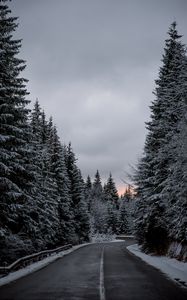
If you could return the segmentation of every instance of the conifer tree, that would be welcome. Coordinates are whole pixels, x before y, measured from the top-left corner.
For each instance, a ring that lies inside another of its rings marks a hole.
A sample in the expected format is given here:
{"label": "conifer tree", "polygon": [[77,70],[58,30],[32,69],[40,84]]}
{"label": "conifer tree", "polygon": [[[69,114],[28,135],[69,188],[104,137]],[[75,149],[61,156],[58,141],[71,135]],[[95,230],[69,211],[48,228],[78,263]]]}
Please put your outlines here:
{"label": "conifer tree", "polygon": [[90,240],[89,239],[89,233],[90,227],[89,222],[89,218],[87,209],[84,196],[84,190],[83,181],[80,170],[78,168],[76,164],[76,159],[70,143],[66,151],[65,158],[66,165],[69,178],[70,182],[70,190],[71,202],[73,213],[73,221],[72,221],[74,229],[75,235],[75,240],[79,242],[86,241]]}
{"label": "conifer tree", "polygon": [[104,188],[104,195],[105,201],[110,201],[114,208],[114,209],[118,209],[119,207],[119,198],[117,190],[111,173],[110,174],[106,184]]}
{"label": "conifer tree", "polygon": [[109,202],[106,202],[107,211],[106,222],[107,233],[114,234],[116,234],[118,230],[118,216],[116,208],[115,208],[113,203],[111,201],[107,201]]}
{"label": "conifer tree", "polygon": [[52,129],[51,151],[50,173],[56,183],[57,191],[57,196],[54,200],[54,206],[56,201],[57,206],[57,210],[58,215],[57,216],[59,220],[58,231],[58,238],[61,243],[66,242],[70,239],[71,235],[73,229],[71,224],[73,217],[71,209],[71,198],[69,194],[70,192],[69,187],[70,189],[70,184],[65,163],[65,159],[63,151],[57,132],[56,125]]}
{"label": "conifer tree", "polygon": [[47,247],[51,247],[57,243],[57,236],[59,220],[58,219],[56,199],[57,199],[57,188],[56,184],[53,180],[50,173],[50,156],[47,142],[48,140],[47,134],[44,140],[43,136],[43,132],[45,132],[47,128],[47,123],[45,119],[45,114],[41,112],[41,109],[38,100],[34,103],[34,108],[31,114],[31,120],[30,125],[32,134],[31,138],[30,145],[33,151],[33,159],[32,163],[35,174],[35,178],[34,187],[31,192],[34,202],[30,210],[37,224],[37,231],[34,237],[34,243],[37,250],[41,250]]}
{"label": "conifer tree", "polygon": [[99,172],[97,169],[95,176],[93,184],[93,188],[92,193],[93,198],[102,198],[103,190],[100,176]]}
{"label": "conifer tree", "polygon": [[166,214],[169,205],[164,192],[170,172],[173,157],[172,152],[169,152],[169,144],[173,135],[177,134],[177,129],[183,113],[183,101],[178,92],[180,81],[181,71],[184,59],[185,52],[184,47],[180,41],[180,37],[177,32],[175,21],[171,25],[168,33],[169,37],[166,41],[163,58],[163,66],[160,68],[158,81],[156,79],[155,99],[151,106],[151,121],[147,123],[148,134],[146,140],[144,151],[144,156],[140,162],[136,179],[138,187],[138,194],[136,232],[139,240],[145,248],[151,251],[164,252],[167,248],[169,232],[168,221]]}
{"label": "conifer tree", "polygon": [[121,201],[118,214],[117,227],[117,233],[120,234],[125,234],[129,233],[129,229],[128,214],[126,207],[126,202],[124,198],[122,199],[121,200]]}
{"label": "conifer tree", "polygon": [[[24,221],[28,214],[26,202],[31,200],[28,195],[32,187],[32,183],[33,175],[30,166],[28,143],[30,138],[28,122],[27,121],[29,111],[26,106],[29,102],[26,98],[28,94],[26,88],[26,80],[19,75],[25,68],[25,61],[17,57],[19,53],[21,45],[21,40],[17,40],[13,38],[14,32],[17,27],[17,18],[11,16],[11,12],[6,3],[6,0],[0,2],[0,91],[0,175],[0,192],[1,196],[0,213],[0,238],[4,245],[13,237],[15,244],[15,250],[18,243],[20,248],[26,248],[30,240],[27,234],[27,225]],[[30,244],[30,249],[32,249]]]}
{"label": "conifer tree", "polygon": [[187,57],[185,56],[182,67],[180,77],[180,83],[178,87],[178,92],[177,97],[182,99],[181,104],[183,105],[181,113],[182,113],[182,117],[178,124],[176,133],[170,138],[168,145],[168,155],[172,157],[172,161],[170,165],[170,169],[164,190],[163,194],[168,203],[168,207],[166,216],[168,220],[169,236],[172,241],[180,241],[184,246],[187,241],[187,196],[186,198],[187,192]]}
{"label": "conifer tree", "polygon": [[84,189],[84,193],[86,202],[87,204],[89,214],[90,213],[92,200],[92,194],[91,196],[92,190],[92,184],[90,176],[88,175],[85,185]]}

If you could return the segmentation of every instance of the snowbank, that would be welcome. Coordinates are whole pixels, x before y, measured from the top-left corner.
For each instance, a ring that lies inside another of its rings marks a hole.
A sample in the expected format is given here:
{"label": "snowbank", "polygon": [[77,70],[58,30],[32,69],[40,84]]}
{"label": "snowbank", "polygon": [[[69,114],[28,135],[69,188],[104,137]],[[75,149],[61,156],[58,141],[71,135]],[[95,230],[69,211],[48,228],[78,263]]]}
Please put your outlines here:
{"label": "snowbank", "polygon": [[17,271],[11,273],[4,277],[0,278],[0,286],[7,284],[18,279],[36,271],[43,268],[52,262],[80,248],[89,244],[90,243],[86,244],[86,243],[84,244],[75,246],[70,249],[57,253],[59,254],[54,254],[40,261],[34,263],[24,268]]}
{"label": "snowbank", "polygon": [[123,240],[128,239],[135,239],[135,236],[133,235],[118,235],[117,234],[116,239],[125,239]]}
{"label": "snowbank", "polygon": [[102,234],[96,233],[96,234],[91,236],[91,243],[98,243],[109,242],[114,240],[116,236],[111,234]]}
{"label": "snowbank", "polygon": [[133,244],[135,245],[128,246],[127,249],[134,254],[139,257],[144,261],[160,270],[164,273],[168,275],[173,280],[177,281],[187,287],[187,263],[181,262],[173,258],[169,258],[164,256],[154,256],[148,255],[142,252],[137,244]]}

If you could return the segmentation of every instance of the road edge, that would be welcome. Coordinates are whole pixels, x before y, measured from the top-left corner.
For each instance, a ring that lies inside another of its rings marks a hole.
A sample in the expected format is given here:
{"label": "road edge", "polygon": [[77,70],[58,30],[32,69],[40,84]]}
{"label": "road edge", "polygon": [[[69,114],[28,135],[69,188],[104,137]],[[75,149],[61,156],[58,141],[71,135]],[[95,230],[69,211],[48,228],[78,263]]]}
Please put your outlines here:
{"label": "road edge", "polygon": [[0,287],[8,284],[33,273],[44,268],[55,261],[65,256],[70,254],[75,251],[81,248],[89,245],[93,243],[84,243],[86,244],[82,244],[74,246],[70,249],[57,253],[59,254],[52,255],[49,257],[45,258],[42,260],[34,263],[14,272],[12,272],[5,276],[1,278],[0,279]]}

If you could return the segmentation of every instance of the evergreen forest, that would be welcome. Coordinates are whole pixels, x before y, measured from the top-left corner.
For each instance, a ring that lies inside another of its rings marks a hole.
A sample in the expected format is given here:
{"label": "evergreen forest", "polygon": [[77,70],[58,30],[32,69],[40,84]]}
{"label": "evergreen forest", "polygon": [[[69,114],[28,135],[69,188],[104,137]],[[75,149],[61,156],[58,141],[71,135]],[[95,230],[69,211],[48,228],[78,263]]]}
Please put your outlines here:
{"label": "evergreen forest", "polygon": [[146,124],[147,132],[143,154],[136,167],[133,175],[134,191],[129,186],[123,196],[119,197],[113,177],[109,171],[108,181],[104,185],[98,169],[92,181],[89,175],[85,181],[77,164],[77,159],[71,144],[66,145],[63,141],[63,137],[59,137],[57,128],[53,117],[48,118],[37,99],[31,110],[30,107],[29,93],[27,89],[27,79],[22,77],[22,73],[26,67],[26,62],[19,57],[21,45],[21,40],[14,38],[18,25],[17,17],[13,17],[6,0],[0,0],[0,265],[7,264],[23,256],[46,249],[50,249],[70,243],[77,244],[92,241],[95,236],[113,236],[123,234],[134,234],[142,249],[146,252],[176,256],[176,250],[180,259],[187,259],[187,64],[186,47],[177,31],[177,24],[173,21],[168,32],[168,37],[165,42],[161,66],[159,70],[158,78],[155,82],[154,99],[150,107],[151,115],[150,119]]}

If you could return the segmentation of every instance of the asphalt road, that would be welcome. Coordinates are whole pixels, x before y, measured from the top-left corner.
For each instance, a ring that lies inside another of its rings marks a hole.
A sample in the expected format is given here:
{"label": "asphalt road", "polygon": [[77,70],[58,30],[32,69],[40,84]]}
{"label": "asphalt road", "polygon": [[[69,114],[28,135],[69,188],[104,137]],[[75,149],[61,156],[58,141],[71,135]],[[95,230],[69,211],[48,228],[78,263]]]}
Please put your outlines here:
{"label": "asphalt road", "polygon": [[168,279],[159,271],[145,263],[140,259],[136,257],[125,249],[126,245],[133,242],[118,242],[114,243],[93,244],[79,249],[64,257],[52,263],[46,267],[36,272],[7,285],[0,288],[0,299],[5,300],[73,300],[141,300],[187,300],[187,289],[182,288]]}

